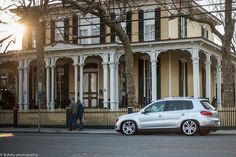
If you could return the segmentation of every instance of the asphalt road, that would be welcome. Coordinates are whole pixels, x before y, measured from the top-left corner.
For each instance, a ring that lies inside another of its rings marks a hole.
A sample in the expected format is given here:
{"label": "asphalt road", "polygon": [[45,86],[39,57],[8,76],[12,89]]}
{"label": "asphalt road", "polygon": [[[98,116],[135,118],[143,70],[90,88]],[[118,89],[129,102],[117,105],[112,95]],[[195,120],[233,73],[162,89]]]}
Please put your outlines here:
{"label": "asphalt road", "polygon": [[126,136],[119,134],[63,134],[29,133],[19,133],[11,135],[12,134],[0,133],[0,157],[76,157],[173,157],[225,157],[236,157],[236,135],[219,135],[199,136],[189,137],[182,135],[165,134],[147,135]]}

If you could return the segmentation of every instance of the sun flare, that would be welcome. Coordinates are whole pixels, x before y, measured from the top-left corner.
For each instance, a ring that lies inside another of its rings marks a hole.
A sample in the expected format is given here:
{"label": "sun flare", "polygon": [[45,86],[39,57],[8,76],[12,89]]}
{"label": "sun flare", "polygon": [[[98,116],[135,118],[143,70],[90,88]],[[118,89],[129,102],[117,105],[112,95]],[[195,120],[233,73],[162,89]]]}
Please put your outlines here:
{"label": "sun flare", "polygon": [[5,41],[3,45],[8,45],[9,42],[12,42],[9,47],[8,49],[10,50],[14,50],[21,49],[22,47],[22,41],[25,29],[23,25],[18,23],[13,23],[3,26],[2,30],[4,31],[5,36],[12,35],[12,37]]}
{"label": "sun flare", "polygon": [[8,26],[8,30],[9,34],[13,34],[11,35],[15,36],[15,38],[19,39],[23,37],[24,31],[25,29],[23,25],[18,23],[13,23]]}

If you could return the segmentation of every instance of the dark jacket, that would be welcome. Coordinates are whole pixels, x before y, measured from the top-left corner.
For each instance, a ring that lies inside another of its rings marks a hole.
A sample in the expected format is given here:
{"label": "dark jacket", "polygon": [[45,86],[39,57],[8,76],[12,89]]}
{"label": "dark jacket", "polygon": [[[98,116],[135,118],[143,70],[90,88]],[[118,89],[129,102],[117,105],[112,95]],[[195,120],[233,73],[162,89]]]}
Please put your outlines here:
{"label": "dark jacket", "polygon": [[84,108],[82,104],[82,103],[79,102],[78,105],[77,114],[79,119],[82,119],[83,118]]}

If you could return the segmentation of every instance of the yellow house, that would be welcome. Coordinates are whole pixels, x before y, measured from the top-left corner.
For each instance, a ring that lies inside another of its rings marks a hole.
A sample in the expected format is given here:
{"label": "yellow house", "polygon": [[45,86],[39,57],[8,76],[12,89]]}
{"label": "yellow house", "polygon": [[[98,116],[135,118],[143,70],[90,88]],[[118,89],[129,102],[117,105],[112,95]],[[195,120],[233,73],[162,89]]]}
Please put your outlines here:
{"label": "yellow house", "polygon": [[[135,90],[136,102],[138,106],[142,106],[150,102],[161,98],[168,97],[182,96],[187,97],[207,97],[210,101],[215,97],[220,106],[221,100],[221,47],[214,42],[213,34],[209,26],[205,24],[192,21],[184,17],[177,17],[173,19],[167,18],[169,15],[165,8],[157,5],[145,5],[137,11],[127,12],[126,21],[120,23],[129,36],[132,42],[132,48],[134,55],[134,66]],[[122,45],[111,29],[107,26],[97,17],[90,15],[82,16],[78,11],[58,9],[58,14],[53,14],[45,19],[45,39],[46,99],[47,103],[42,107],[52,110],[64,108],[69,104],[69,98],[74,97],[81,100],[85,107],[91,107],[110,108],[114,110],[118,108],[127,106],[126,99],[125,68],[124,53]],[[22,50],[8,53],[0,55],[0,70],[1,76],[9,75],[4,87],[1,83],[1,88],[12,92],[15,97],[20,110],[25,110],[37,108],[37,85],[36,74],[37,70],[35,49],[36,45],[34,27],[29,24],[26,27]],[[220,25],[221,23],[217,18],[210,14],[206,14],[210,20],[214,21],[215,25]],[[207,12],[199,6],[195,8],[202,13]],[[60,8],[60,5],[55,5],[54,8]],[[11,75],[6,69],[13,71]],[[120,15],[118,11],[114,16]],[[11,82],[8,80],[13,77]],[[12,89],[8,88],[11,84]]]}

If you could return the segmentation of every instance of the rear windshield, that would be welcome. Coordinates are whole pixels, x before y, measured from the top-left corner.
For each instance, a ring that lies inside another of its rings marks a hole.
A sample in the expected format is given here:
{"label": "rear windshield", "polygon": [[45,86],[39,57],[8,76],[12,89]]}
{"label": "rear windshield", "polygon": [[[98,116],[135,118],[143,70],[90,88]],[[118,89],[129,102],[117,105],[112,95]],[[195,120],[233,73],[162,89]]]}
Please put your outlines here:
{"label": "rear windshield", "polygon": [[211,105],[210,104],[208,101],[201,101],[202,106],[206,109],[209,110],[215,110],[215,108]]}

